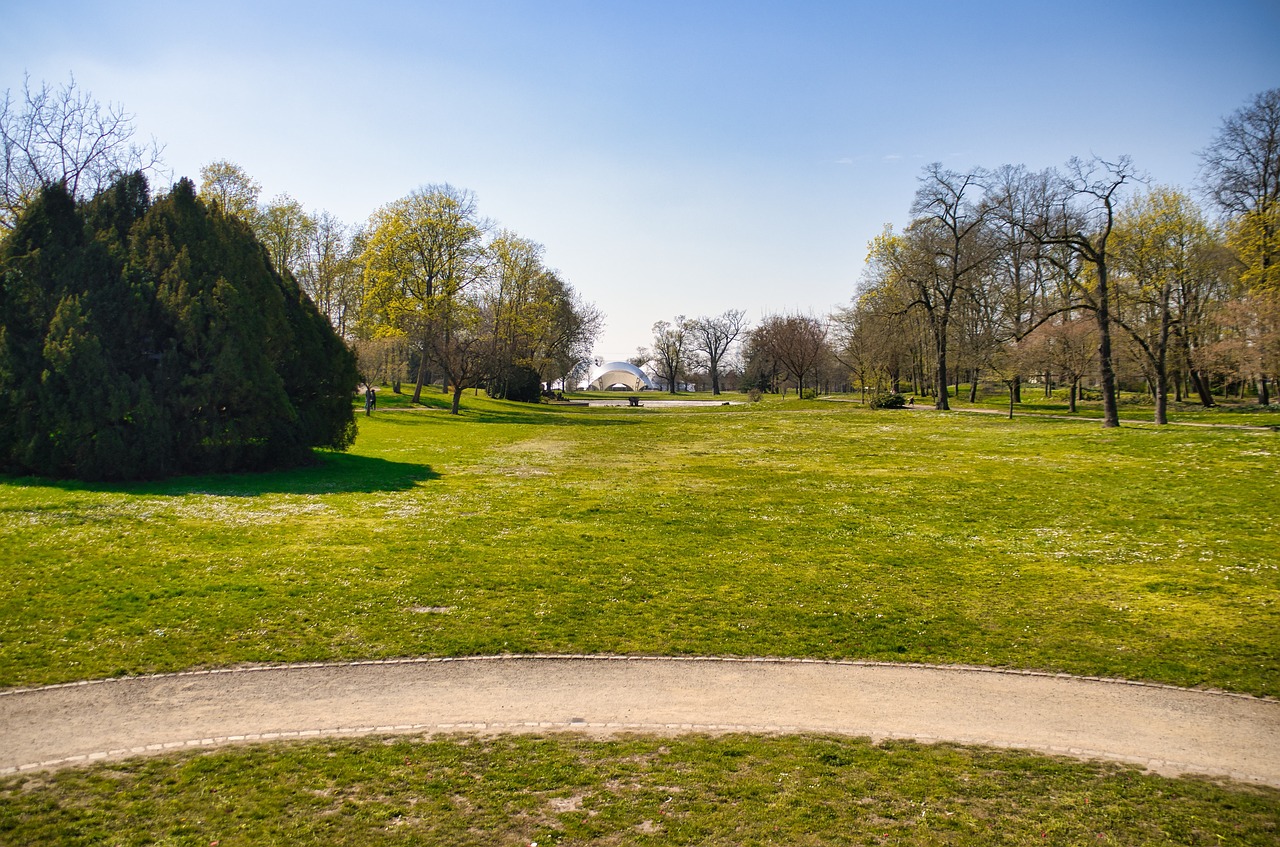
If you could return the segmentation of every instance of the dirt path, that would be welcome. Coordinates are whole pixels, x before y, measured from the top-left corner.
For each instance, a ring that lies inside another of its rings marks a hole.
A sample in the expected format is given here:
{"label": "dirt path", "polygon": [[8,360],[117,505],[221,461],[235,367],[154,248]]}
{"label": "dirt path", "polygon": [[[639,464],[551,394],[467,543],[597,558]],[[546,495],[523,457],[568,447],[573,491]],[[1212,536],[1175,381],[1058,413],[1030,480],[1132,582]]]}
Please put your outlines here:
{"label": "dirt path", "polygon": [[574,731],[602,735],[626,732],[817,732],[870,737],[957,741],[1135,763],[1164,774],[1201,773],[1280,786],[1280,701],[1209,692],[1061,676],[972,669],[807,661],[543,657],[403,661],[240,669],[89,682],[33,689],[0,691],[0,775],[175,749],[287,738],[396,733]]}

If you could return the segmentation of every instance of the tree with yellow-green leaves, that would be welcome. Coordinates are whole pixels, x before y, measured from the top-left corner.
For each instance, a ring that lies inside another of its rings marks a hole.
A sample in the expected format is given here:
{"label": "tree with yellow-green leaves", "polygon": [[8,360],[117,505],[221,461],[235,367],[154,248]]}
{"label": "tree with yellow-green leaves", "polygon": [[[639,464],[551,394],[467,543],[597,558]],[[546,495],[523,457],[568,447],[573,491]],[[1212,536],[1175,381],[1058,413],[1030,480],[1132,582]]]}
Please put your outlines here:
{"label": "tree with yellow-green leaves", "polygon": [[542,386],[563,378],[580,362],[589,357],[602,321],[601,314],[590,304],[583,302],[555,270],[547,268],[542,261],[543,246],[504,229],[489,244],[490,259],[485,291],[493,329],[492,370],[486,386],[491,396],[535,400]]}
{"label": "tree with yellow-green leaves", "polygon": [[258,198],[261,192],[261,185],[249,175],[247,171],[236,163],[226,160],[217,160],[201,168],[198,195],[206,204],[217,204],[224,214],[239,218],[253,226],[258,215]]}
{"label": "tree with yellow-green leaves", "polygon": [[1115,320],[1133,343],[1155,398],[1154,420],[1158,424],[1167,424],[1167,397],[1176,353],[1186,352],[1186,365],[1193,374],[1203,374],[1198,347],[1191,340],[1203,338],[1213,304],[1221,300],[1225,280],[1220,240],[1189,196],[1170,188],[1157,187],[1131,200],[1119,212],[1113,237],[1116,275]]}
{"label": "tree with yellow-green leaves", "polygon": [[489,226],[479,215],[473,193],[446,184],[425,186],[376,211],[370,219],[369,233],[361,259],[364,278],[366,332],[374,337],[404,336],[419,356],[413,402],[419,402],[433,362],[451,378],[449,362],[456,363],[462,351],[472,352],[476,345],[460,343],[464,327],[470,325],[470,311],[461,307],[458,299],[484,276],[489,256],[483,239]]}

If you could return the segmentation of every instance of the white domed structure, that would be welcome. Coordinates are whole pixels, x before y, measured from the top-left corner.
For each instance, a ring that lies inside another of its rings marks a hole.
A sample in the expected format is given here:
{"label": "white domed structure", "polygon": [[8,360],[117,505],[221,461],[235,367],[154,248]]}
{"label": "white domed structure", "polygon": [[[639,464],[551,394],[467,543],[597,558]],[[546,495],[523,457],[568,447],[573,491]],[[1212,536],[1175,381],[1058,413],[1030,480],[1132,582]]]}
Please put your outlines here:
{"label": "white domed structure", "polygon": [[646,374],[639,368],[627,362],[608,362],[592,370],[587,387],[593,390],[605,390],[611,387],[621,385],[633,391],[646,390],[654,390],[655,386]]}

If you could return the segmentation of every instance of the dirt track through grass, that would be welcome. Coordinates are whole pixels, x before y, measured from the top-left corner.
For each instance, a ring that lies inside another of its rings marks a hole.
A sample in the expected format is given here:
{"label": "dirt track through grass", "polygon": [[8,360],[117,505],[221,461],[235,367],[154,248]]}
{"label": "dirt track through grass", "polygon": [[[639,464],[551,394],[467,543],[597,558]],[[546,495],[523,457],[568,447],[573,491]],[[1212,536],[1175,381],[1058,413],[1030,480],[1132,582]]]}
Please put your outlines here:
{"label": "dirt track through grass", "polygon": [[0,695],[0,774],[192,747],[209,747],[237,742],[393,733],[578,731],[598,736],[630,732],[674,734],[686,732],[814,733],[968,743],[1134,763],[1164,775],[1199,773],[1280,787],[1280,702],[1245,697],[1075,678],[956,669],[803,662],[540,657],[298,667],[141,678],[34,690]]}

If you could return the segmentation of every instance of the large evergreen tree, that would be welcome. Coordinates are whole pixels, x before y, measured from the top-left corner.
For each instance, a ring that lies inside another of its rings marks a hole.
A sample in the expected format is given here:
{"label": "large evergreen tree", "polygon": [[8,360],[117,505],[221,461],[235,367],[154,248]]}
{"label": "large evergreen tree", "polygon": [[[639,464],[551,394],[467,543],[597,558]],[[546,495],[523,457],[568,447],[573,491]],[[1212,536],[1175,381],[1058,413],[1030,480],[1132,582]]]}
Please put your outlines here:
{"label": "large evergreen tree", "polygon": [[151,205],[144,177],[126,176],[79,209],[63,185],[44,189],[0,247],[0,466],[9,471],[98,479],[150,478],[181,473],[264,469],[306,462],[312,447],[346,448],[356,434],[350,399],[357,380],[355,360],[289,274],[278,272],[246,223],[198,200],[191,182],[183,179],[168,195]]}

